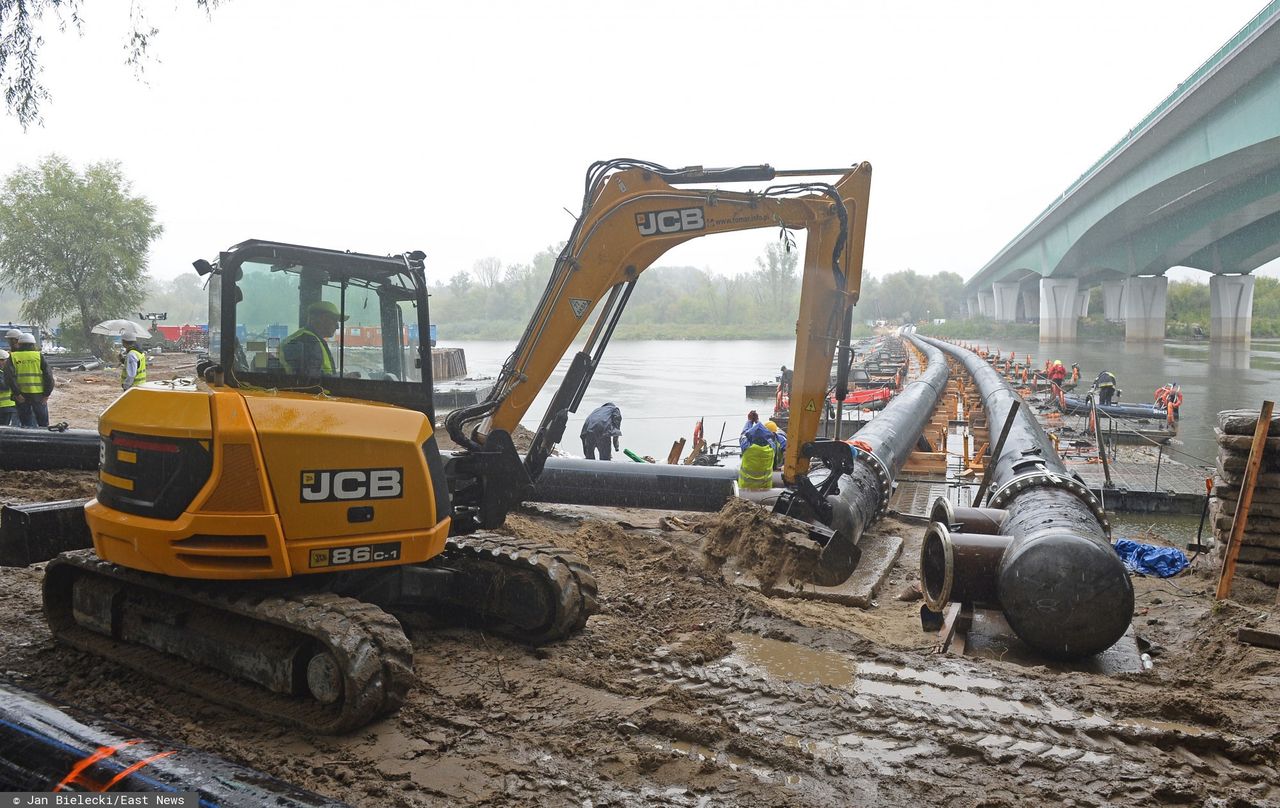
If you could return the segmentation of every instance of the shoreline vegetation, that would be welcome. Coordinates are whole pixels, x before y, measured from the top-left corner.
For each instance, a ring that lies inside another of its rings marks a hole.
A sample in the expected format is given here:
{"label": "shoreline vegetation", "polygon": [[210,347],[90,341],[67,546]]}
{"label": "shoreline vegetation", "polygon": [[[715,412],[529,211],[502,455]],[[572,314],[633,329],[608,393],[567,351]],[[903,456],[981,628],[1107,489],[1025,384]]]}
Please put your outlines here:
{"label": "shoreline vegetation", "polygon": [[[690,266],[652,267],[639,280],[613,336],[622,340],[719,340],[794,339],[800,294],[799,252],[778,242],[768,243],[754,268],[729,277]],[[539,252],[530,262],[504,265],[496,258],[481,259],[470,269],[430,274],[430,314],[442,340],[519,340],[543,293],[560,249],[554,245]],[[921,333],[948,338],[979,339],[1039,339],[1039,325],[1029,322],[999,322],[986,318],[967,319],[968,297],[961,275],[949,272],[924,275],[909,269],[881,274],[864,272],[855,317],[854,338],[871,337],[875,321],[919,323]],[[170,323],[199,323],[207,321],[207,297],[202,280],[191,272],[166,280],[150,280],[142,309],[168,312]],[[1195,338],[1197,327],[1205,338],[1212,338],[1208,283],[1170,281],[1166,297],[1166,338]],[[1280,278],[1256,277],[1251,332],[1253,338],[1280,338]],[[1124,339],[1124,325],[1102,319],[1101,288],[1094,288],[1088,310],[1096,314],[1079,321],[1078,340]],[[0,302],[0,320],[20,318],[21,300],[13,296]],[[377,325],[362,312],[351,312],[353,325]]]}

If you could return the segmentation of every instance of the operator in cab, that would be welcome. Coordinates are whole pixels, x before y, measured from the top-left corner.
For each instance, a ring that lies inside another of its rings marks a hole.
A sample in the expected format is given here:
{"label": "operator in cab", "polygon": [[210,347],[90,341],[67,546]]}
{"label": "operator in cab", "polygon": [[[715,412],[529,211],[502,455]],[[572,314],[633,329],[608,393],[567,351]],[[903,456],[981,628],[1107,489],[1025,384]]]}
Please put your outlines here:
{"label": "operator in cab", "polygon": [[316,301],[307,306],[307,318],[304,325],[286,337],[280,344],[279,359],[287,372],[297,376],[308,377],[335,376],[337,371],[327,340],[333,337],[340,323],[348,318],[341,315],[336,305],[328,301]]}

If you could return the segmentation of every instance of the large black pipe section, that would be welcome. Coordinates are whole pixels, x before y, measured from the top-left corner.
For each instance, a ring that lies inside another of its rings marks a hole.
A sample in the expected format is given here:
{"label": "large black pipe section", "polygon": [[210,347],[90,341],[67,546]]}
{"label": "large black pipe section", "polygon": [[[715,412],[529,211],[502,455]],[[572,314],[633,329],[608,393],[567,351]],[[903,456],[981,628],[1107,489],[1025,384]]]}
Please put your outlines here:
{"label": "large black pipe section", "polygon": [[733,468],[623,462],[607,462],[556,457],[549,457],[535,484],[532,494],[526,501],[534,502],[715,512],[735,496],[738,471]]}
{"label": "large black pipe section", "polygon": [[[208,753],[138,734],[131,729],[79,710],[61,708],[0,678],[0,792],[123,792],[194,793],[202,805],[292,808],[338,808],[347,805]],[[107,797],[101,802],[70,802],[65,804],[120,804]]]}
{"label": "large black pipe section", "polygon": [[[552,456],[546,458],[544,467],[531,492],[523,501],[530,502],[715,512],[736,495],[737,468],[601,461]],[[456,452],[442,452],[446,467],[446,475],[452,475],[452,465],[462,456]]]}
{"label": "large black pipe section", "polygon": [[82,469],[87,470],[97,470],[99,463],[100,439],[96,430],[70,429],[61,432],[42,429],[11,427],[0,427],[0,470]]}
{"label": "large black pipe section", "polygon": [[[825,498],[832,512],[830,526],[835,534],[824,548],[812,582],[820,585],[833,586],[845,582],[856,566],[861,553],[856,546],[864,530],[876,521],[888,506],[893,480],[915,447],[946,388],[949,371],[943,352],[907,332],[906,336],[925,355],[927,366],[919,378],[907,385],[870,421],[857,432],[854,440],[864,448],[854,448],[852,470],[838,481],[838,491]],[[813,467],[807,477],[820,490],[832,472],[827,467]]]}
{"label": "large black pipe section", "polygon": [[[1114,644],[1127,631],[1135,600],[1131,580],[1108,540],[1109,527],[1100,504],[1081,480],[1067,471],[1040,425],[1026,407],[1020,407],[1000,456],[992,458],[991,493],[986,507],[1006,511],[999,531],[1011,540],[1002,553],[997,574],[997,600],[1014,632],[1029,646],[1051,658],[1072,659],[1099,653]],[[990,365],[971,352],[932,339],[920,338],[961,361],[980,393],[989,426],[1003,425],[1018,396]],[[933,579],[923,587],[944,595],[942,583],[936,580],[940,567],[922,563],[922,575]],[[922,560],[946,551],[936,531],[922,550]]]}

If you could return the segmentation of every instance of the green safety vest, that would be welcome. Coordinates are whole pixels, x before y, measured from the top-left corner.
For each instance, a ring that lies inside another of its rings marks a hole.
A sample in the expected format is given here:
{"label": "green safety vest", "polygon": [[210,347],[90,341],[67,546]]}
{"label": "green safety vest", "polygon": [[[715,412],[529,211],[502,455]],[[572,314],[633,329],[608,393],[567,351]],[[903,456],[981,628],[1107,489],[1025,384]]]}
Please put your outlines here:
{"label": "green safety vest", "polygon": [[774,460],[774,451],[771,445],[764,445],[752,444],[742,452],[738,482],[740,488],[761,490],[772,488],[772,476]]}
{"label": "green safety vest", "polygon": [[126,351],[126,361],[121,370],[121,384],[123,385],[127,379],[127,356],[130,354],[137,354],[138,358],[138,367],[132,386],[139,386],[145,382],[147,378],[147,361],[145,353],[135,348]]}
{"label": "green safety vest", "polygon": [[16,406],[11,391],[3,382],[2,376],[0,378],[0,410],[13,408]]}
{"label": "green safety vest", "polygon": [[42,367],[42,356],[39,351],[29,350],[12,351],[10,356],[15,372],[18,389],[20,393],[41,395],[45,393],[44,389]]}
{"label": "green safety vest", "polygon": [[327,343],[314,332],[304,326],[286,337],[279,345],[278,357],[285,370],[290,373],[298,373],[302,370],[291,367],[285,356],[285,347],[294,342],[307,338],[312,338],[318,342],[322,350],[322,362],[321,373],[327,375],[332,375],[334,369],[331,355]]}

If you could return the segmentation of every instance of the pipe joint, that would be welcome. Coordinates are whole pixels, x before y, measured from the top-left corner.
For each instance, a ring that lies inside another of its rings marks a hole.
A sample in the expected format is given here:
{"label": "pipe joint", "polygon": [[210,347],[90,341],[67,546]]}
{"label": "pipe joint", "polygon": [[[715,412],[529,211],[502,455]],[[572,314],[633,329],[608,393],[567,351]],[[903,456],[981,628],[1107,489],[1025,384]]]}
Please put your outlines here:
{"label": "pipe joint", "polygon": [[873,452],[862,449],[858,449],[854,459],[866,463],[875,475],[878,485],[879,501],[875,512],[870,517],[868,524],[874,522],[887,510],[892,494],[893,478],[884,462]]}
{"label": "pipe joint", "polygon": [[1070,493],[1086,505],[1102,527],[1105,534],[1110,538],[1111,528],[1102,505],[1085,484],[1076,478],[1044,469],[1014,477],[992,493],[988,500],[988,507],[1000,509],[1006,508],[1016,496],[1029,489],[1040,487],[1051,487]]}

